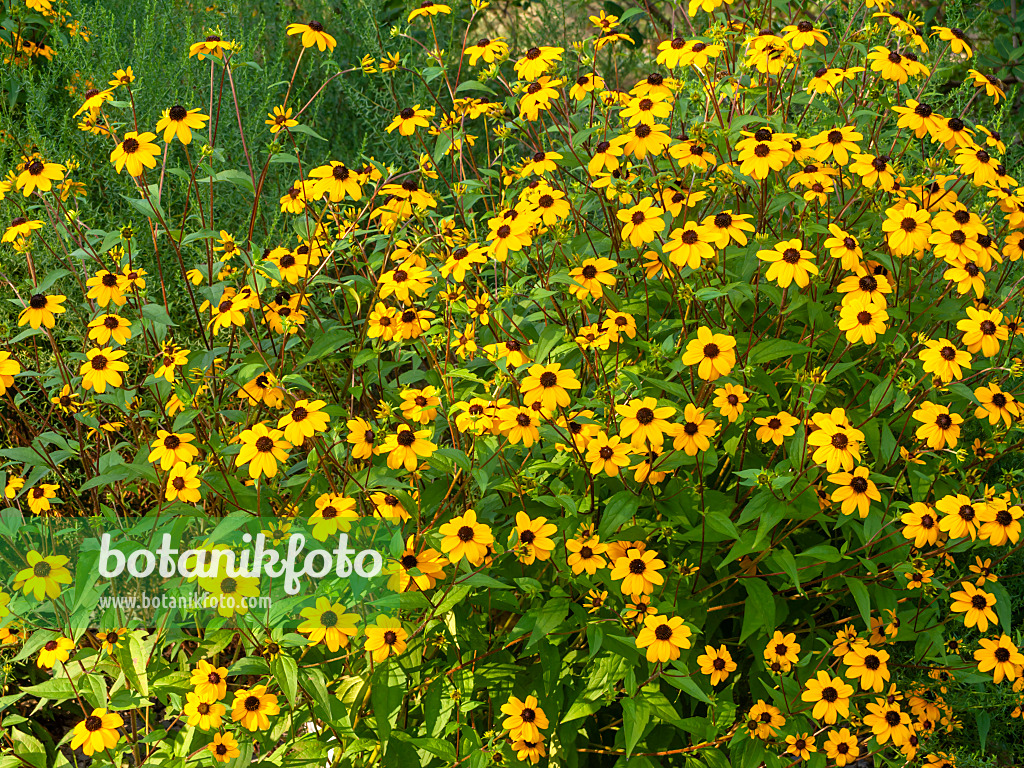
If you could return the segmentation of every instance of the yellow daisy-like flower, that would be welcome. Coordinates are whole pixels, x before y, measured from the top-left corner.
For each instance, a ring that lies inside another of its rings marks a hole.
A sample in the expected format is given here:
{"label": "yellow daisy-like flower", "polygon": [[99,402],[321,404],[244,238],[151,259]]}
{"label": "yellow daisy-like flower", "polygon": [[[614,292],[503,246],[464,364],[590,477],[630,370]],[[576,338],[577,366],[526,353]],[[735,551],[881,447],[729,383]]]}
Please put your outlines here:
{"label": "yellow daisy-like flower", "polygon": [[295,23],[289,24],[286,30],[288,36],[301,35],[301,42],[304,48],[316,47],[321,51],[333,51],[337,43],[334,37],[324,31],[324,27],[319,21],[311,21],[305,24]]}

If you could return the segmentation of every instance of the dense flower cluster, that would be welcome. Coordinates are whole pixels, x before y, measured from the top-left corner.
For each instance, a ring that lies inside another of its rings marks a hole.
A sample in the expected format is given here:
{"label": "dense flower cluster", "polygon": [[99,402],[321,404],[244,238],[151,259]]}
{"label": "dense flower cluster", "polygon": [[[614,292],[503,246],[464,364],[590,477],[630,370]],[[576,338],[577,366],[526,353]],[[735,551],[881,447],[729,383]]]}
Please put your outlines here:
{"label": "dense flower cluster", "polygon": [[[298,743],[340,742],[355,766],[382,757],[460,765],[475,752],[536,764],[549,755],[704,755],[710,765],[852,764],[953,766],[945,745],[964,722],[950,691],[1024,688],[1024,660],[999,566],[1021,542],[1020,470],[1000,460],[1022,446],[1019,351],[1024,199],[998,132],[943,96],[932,77],[938,64],[972,59],[966,33],[897,13],[887,0],[839,4],[812,22],[794,5],[784,24],[727,0],[690,0],[690,34],[657,40],[644,73],[619,72],[615,51],[634,44],[627,16],[592,15],[592,35],[570,48],[540,45],[517,51],[486,32],[486,3],[474,2],[467,26],[450,5],[424,0],[395,34],[421,43],[423,61],[368,57],[350,73],[404,78],[429,65],[431,89],[380,126],[420,160],[404,169],[367,156],[331,159],[301,140],[306,109],[289,89],[265,119],[266,156],[246,152],[247,172],[223,167],[212,136],[238,106],[217,85],[242,60],[238,45],[213,33],[190,47],[195,66],[210,66],[212,93],[172,99],[160,115],[135,114],[130,66],[81,96],[75,116],[87,142],[131,188],[145,228],[110,229],[67,213],[68,165],[31,153],[0,182],[3,251],[24,260],[28,272],[7,284],[20,331],[0,352],[0,394],[15,437],[3,456],[4,503],[26,517],[90,515],[108,522],[256,514],[281,548],[301,522],[318,542],[350,532],[387,552],[387,572],[364,588],[335,580],[264,616],[244,606],[220,608],[217,627],[182,636],[98,608],[66,557],[32,549],[0,588],[0,641],[75,688],[37,694],[81,709],[69,746],[102,759],[278,760]],[[301,62],[333,52],[338,42],[319,21],[289,25]],[[222,572],[198,582],[209,593],[251,599],[276,587]],[[185,747],[153,720],[124,729],[156,700],[193,730]],[[971,69],[964,101],[977,109],[1005,98],[999,82]],[[229,221],[216,205],[220,195],[244,195],[252,215]],[[456,23],[463,49],[440,51],[440,25]],[[266,181],[283,158],[296,175],[279,190]]]}

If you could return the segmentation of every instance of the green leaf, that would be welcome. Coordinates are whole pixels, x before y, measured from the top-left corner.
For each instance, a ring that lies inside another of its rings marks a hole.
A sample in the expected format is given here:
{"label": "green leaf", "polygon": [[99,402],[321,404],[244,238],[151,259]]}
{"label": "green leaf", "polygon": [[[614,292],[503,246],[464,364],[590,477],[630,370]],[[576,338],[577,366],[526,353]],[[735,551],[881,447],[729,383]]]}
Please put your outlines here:
{"label": "green leaf", "polygon": [[793,554],[787,548],[783,547],[774,552],[770,559],[778,568],[789,576],[795,586],[800,590],[801,586],[799,574]]}
{"label": "green leaf", "polygon": [[601,517],[599,531],[601,538],[605,540],[635,515],[639,507],[639,497],[628,491],[623,491],[616,494],[606,501]]}
{"label": "green leaf", "polygon": [[115,657],[126,679],[131,686],[133,691],[144,697],[149,697],[149,689],[147,669],[147,659],[141,641],[134,635],[130,635],[126,643],[115,650]]}
{"label": "green leaf", "polygon": [[272,661],[271,668],[273,673],[281,689],[290,705],[294,706],[296,701],[298,668],[296,660],[290,656],[283,654]]}
{"label": "green leaf", "polygon": [[535,362],[540,363],[546,361],[549,355],[556,345],[560,341],[565,337],[565,327],[555,324],[546,326],[541,334],[537,344]]}
{"label": "green leaf", "polygon": [[985,587],[996,599],[995,607],[995,611],[999,619],[1000,626],[1003,632],[1009,635],[1011,630],[1012,602],[1009,594],[1003,585],[998,582],[994,582]]}
{"label": "green leaf", "polygon": [[622,700],[623,716],[626,744],[627,757],[631,755],[633,750],[645,731],[650,718],[650,707],[644,699],[635,699],[627,698]]}
{"label": "green leaf", "polygon": [[991,724],[991,716],[989,712],[982,710],[977,710],[975,715],[978,732],[981,751],[985,751],[987,739]]}
{"label": "green leaf", "polygon": [[867,627],[871,626],[870,616],[871,614],[871,605],[868,590],[864,583],[858,579],[850,577],[844,577],[844,580],[848,587],[855,601]]}
{"label": "green leaf", "polygon": [[751,351],[747,361],[748,365],[755,365],[786,357],[788,357],[808,351],[811,347],[791,341],[780,339],[772,339],[759,344]]}
{"label": "green leaf", "polygon": [[23,693],[41,698],[50,699],[57,702],[75,698],[74,686],[70,680],[54,678],[33,686],[29,686],[22,689]]}
{"label": "green leaf", "polygon": [[22,731],[15,729],[8,733],[14,747],[13,751],[16,756],[22,759],[23,763],[30,765],[34,768],[47,768],[47,758],[44,746],[38,739]]}
{"label": "green leaf", "polygon": [[773,592],[766,582],[757,578],[743,579],[743,584],[748,594],[744,609],[744,613],[740,641],[742,642],[756,630],[763,627],[767,630],[773,630],[775,623],[775,606]]}

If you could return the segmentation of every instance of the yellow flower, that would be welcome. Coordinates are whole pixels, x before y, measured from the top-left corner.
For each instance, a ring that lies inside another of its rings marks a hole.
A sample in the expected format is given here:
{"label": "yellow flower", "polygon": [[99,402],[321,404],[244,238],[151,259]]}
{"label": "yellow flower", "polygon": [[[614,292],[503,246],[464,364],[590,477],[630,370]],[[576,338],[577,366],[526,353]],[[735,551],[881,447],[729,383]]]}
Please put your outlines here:
{"label": "yellow flower", "polygon": [[201,130],[206,126],[209,116],[202,114],[198,108],[189,110],[182,106],[176,105],[162,111],[162,115],[156,126],[156,132],[163,131],[163,141],[169,144],[176,136],[183,145],[190,145],[192,137],[191,130]]}
{"label": "yellow flower", "polygon": [[336,46],[336,39],[325,31],[323,25],[315,20],[305,24],[295,23],[289,24],[286,30],[288,36],[301,35],[301,42],[304,48],[309,48],[315,46],[322,52],[326,50],[333,51]]}
{"label": "yellow flower", "polygon": [[155,168],[157,162],[156,158],[161,154],[161,150],[153,141],[156,137],[154,133],[130,131],[125,133],[123,139],[110,154],[110,160],[119,174],[126,167],[130,175],[136,177],[141,176],[146,168]]}
{"label": "yellow flower", "polygon": [[235,692],[232,713],[232,722],[239,722],[244,727],[251,731],[266,730],[270,727],[269,716],[276,715],[280,711],[277,702],[277,696],[267,693],[267,685],[258,685],[251,689],[241,689]]}
{"label": "yellow flower", "polygon": [[74,727],[72,740],[70,745],[72,750],[81,749],[85,755],[90,756],[95,753],[114,748],[120,740],[121,736],[119,729],[124,726],[123,718],[115,713],[108,713],[107,708],[94,708],[88,716]]}
{"label": "yellow flower", "polygon": [[370,625],[365,628],[366,639],[364,643],[364,648],[371,653],[375,663],[381,663],[391,656],[401,654],[407,648],[408,633],[402,626],[400,621],[383,616],[379,616],[376,621],[376,625]]}

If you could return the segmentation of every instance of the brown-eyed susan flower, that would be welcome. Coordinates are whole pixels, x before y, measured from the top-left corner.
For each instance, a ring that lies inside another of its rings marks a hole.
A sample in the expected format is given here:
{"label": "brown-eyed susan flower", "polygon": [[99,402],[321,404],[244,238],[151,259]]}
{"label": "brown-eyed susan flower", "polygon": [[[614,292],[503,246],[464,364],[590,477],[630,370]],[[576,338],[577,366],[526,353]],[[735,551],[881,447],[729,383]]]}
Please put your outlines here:
{"label": "brown-eyed susan flower", "polygon": [[990,558],[983,560],[976,555],[975,562],[969,568],[970,572],[979,575],[974,584],[978,587],[983,587],[986,583],[998,581],[998,577],[992,572],[992,562]]}
{"label": "brown-eyed susan flower", "polygon": [[637,636],[635,641],[638,648],[646,650],[646,658],[651,663],[663,663],[679,658],[681,650],[691,648],[692,630],[685,626],[681,617],[668,617],[655,614],[644,617],[643,626]]}
{"label": "brown-eyed susan flower", "polygon": [[124,345],[131,337],[131,327],[132,323],[124,318],[114,314],[105,314],[99,316],[88,324],[90,329],[88,337],[99,345],[107,345],[111,340],[120,345]]}
{"label": "brown-eyed susan flower", "polygon": [[199,108],[187,109],[179,104],[164,110],[161,117],[156,126],[156,132],[163,132],[163,141],[168,144],[176,137],[184,146],[191,143],[193,130],[202,130],[205,126],[210,117],[202,113]]}
{"label": "brown-eyed susan flower", "polygon": [[372,425],[361,417],[345,422],[349,432],[345,440],[352,446],[351,450],[353,457],[357,459],[368,459],[379,452],[380,448],[376,444],[377,435]]}
{"label": "brown-eyed susan flower", "polygon": [[947,534],[952,538],[962,538],[969,535],[972,540],[976,540],[979,522],[979,513],[985,510],[988,505],[982,501],[976,502],[961,494],[952,494],[943,497],[936,502],[936,508],[943,516],[939,522],[939,529]]}
{"label": "brown-eyed susan flower", "polygon": [[548,365],[534,364],[528,370],[528,374],[519,387],[523,394],[524,402],[527,406],[538,402],[545,411],[553,411],[558,407],[567,408],[571,401],[568,390],[581,388],[574,371],[570,369],[563,369],[557,362]]}
{"label": "brown-eyed susan flower", "polygon": [[33,231],[42,229],[44,225],[42,221],[28,219],[22,216],[18,216],[13,218],[0,239],[0,243],[10,243],[15,241],[20,238],[27,238]]}
{"label": "brown-eyed susan flower", "polygon": [[524,446],[528,448],[540,440],[539,427],[541,420],[537,412],[527,406],[503,408],[500,414],[500,432],[507,435],[509,443],[514,445],[521,442]]}
{"label": "brown-eyed susan flower", "polygon": [[276,695],[268,693],[266,685],[258,685],[250,689],[242,689],[235,691],[232,709],[232,721],[237,722],[250,731],[265,730],[270,728],[269,717],[278,714],[280,709],[277,703],[278,699]]}
{"label": "brown-eyed susan flower", "polygon": [[654,204],[653,197],[645,197],[629,209],[621,209],[615,213],[619,221],[623,222],[621,233],[622,238],[629,241],[632,246],[639,248],[653,241],[657,235],[665,229],[664,210]]}
{"label": "brown-eyed susan flower", "polygon": [[18,326],[29,324],[32,329],[38,329],[40,326],[51,329],[55,327],[55,315],[66,312],[66,308],[62,306],[67,297],[60,295],[46,295],[37,293],[32,295],[24,309],[20,312]]}
{"label": "brown-eyed susan flower", "polygon": [[782,27],[783,39],[790,44],[795,51],[805,47],[809,47],[819,44],[823,47],[828,46],[828,38],[822,31],[816,28],[810,21],[804,20],[797,23]]}
{"label": "brown-eyed susan flower", "polygon": [[823,131],[809,139],[808,143],[815,151],[815,158],[819,161],[825,161],[832,157],[841,167],[847,165],[850,161],[851,153],[859,154],[860,148],[857,143],[863,139],[863,135],[850,126],[843,126]]}
{"label": "brown-eyed susan flower", "polygon": [[401,110],[386,128],[387,133],[391,133],[397,129],[402,136],[412,136],[418,127],[427,128],[435,112],[434,108],[421,109],[419,103],[412,107],[407,107]]}
{"label": "brown-eyed susan flower", "polygon": [[255,481],[261,477],[273,478],[278,472],[278,464],[286,461],[292,445],[283,439],[283,432],[269,427],[264,423],[260,422],[238,434],[237,441],[243,445],[236,457],[235,466],[240,467],[248,463],[248,476]]}
{"label": "brown-eyed susan flower", "polygon": [[387,453],[387,464],[389,468],[396,469],[403,467],[410,473],[416,469],[421,459],[430,457],[438,447],[428,439],[432,433],[431,429],[415,430],[406,425],[399,425],[395,433],[388,435],[380,448],[380,452]]}
{"label": "brown-eyed susan flower", "polygon": [[952,28],[940,26],[932,27],[932,35],[938,35],[939,39],[950,43],[950,51],[955,54],[962,54],[969,59],[972,55],[972,49],[963,30],[956,28]]}
{"label": "brown-eyed susan flower", "polygon": [[240,755],[240,751],[238,747],[238,743],[232,733],[218,734],[214,734],[214,740],[206,747],[216,762],[226,763]]}
{"label": "brown-eyed susan flower", "polygon": [[382,663],[391,656],[397,656],[404,652],[407,646],[408,632],[403,627],[401,621],[384,616],[379,616],[374,624],[369,625],[364,629],[366,637],[364,644],[364,648],[371,653],[375,663]]}
{"label": "brown-eyed susan flower", "polygon": [[815,449],[811,459],[817,463],[824,464],[829,472],[836,472],[841,468],[848,472],[853,469],[855,463],[860,457],[861,447],[865,438],[864,433],[852,427],[846,419],[845,412],[836,408],[831,414],[813,414],[812,421],[817,428],[808,438],[808,444]]}
{"label": "brown-eyed susan flower", "polygon": [[646,444],[661,445],[664,441],[665,434],[671,431],[672,426],[667,420],[675,414],[675,409],[671,406],[660,406],[654,397],[632,399],[625,405],[616,405],[616,411],[623,419],[619,426],[620,434],[624,437],[630,437],[632,444],[636,447],[641,447]]}
{"label": "brown-eyed susan flower", "polygon": [[283,106],[275,106],[264,121],[266,125],[270,126],[270,133],[276,134],[283,129],[286,130],[291,127],[298,125],[298,121],[292,117],[292,108],[286,108]]}
{"label": "brown-eyed susan flower", "polygon": [[1024,509],[1018,505],[1009,505],[1001,501],[992,501],[978,511],[978,520],[982,523],[979,528],[979,537],[988,541],[993,546],[1000,546],[1010,543],[1016,545],[1021,535],[1021,524],[1020,519],[1024,514]]}
{"label": "brown-eyed susan flower", "polygon": [[963,419],[959,414],[951,413],[947,406],[938,405],[930,402],[924,402],[912,415],[913,419],[922,423],[916,430],[915,435],[918,439],[925,440],[930,449],[940,450],[948,446],[955,447],[959,438]]}
{"label": "brown-eyed susan flower", "polygon": [[710,683],[713,687],[726,680],[730,674],[737,669],[737,665],[724,645],[717,648],[706,644],[704,654],[698,656],[696,660],[702,674],[710,675]]}
{"label": "brown-eyed susan flower", "polygon": [[793,436],[796,432],[795,427],[800,421],[787,412],[783,411],[773,416],[767,417],[755,418],[754,422],[759,426],[755,434],[757,439],[763,442],[773,442],[776,446],[781,446],[785,437]]}
{"label": "brown-eyed susan flower", "polygon": [[519,741],[540,742],[543,737],[539,730],[549,728],[549,721],[535,696],[529,694],[523,701],[514,696],[510,697],[509,701],[500,707],[500,711],[506,716],[502,723],[502,727],[508,731],[513,741]]}
{"label": "brown-eyed susan flower", "polygon": [[490,526],[477,520],[476,510],[468,509],[461,515],[455,517],[440,527],[440,533],[444,537],[441,544],[441,550],[454,565],[464,558],[471,566],[478,566],[482,564],[494,540]]}
{"label": "brown-eyed susan flower", "polygon": [[21,589],[26,596],[31,592],[36,601],[41,601],[45,598],[54,599],[59,596],[62,584],[69,584],[73,581],[66,565],[70,560],[65,556],[53,555],[44,557],[38,551],[32,550],[27,555],[27,567],[16,574],[14,585],[15,589]]}
{"label": "brown-eyed susan flower", "polygon": [[759,699],[748,713],[747,726],[749,734],[752,738],[769,739],[776,735],[778,729],[785,725],[786,720],[778,708]]}
{"label": "brown-eyed susan flower", "polygon": [[874,703],[866,704],[869,713],[863,719],[865,725],[871,728],[874,736],[878,744],[884,744],[891,739],[894,745],[899,746],[906,743],[914,732],[909,713],[903,712],[898,702],[890,702],[885,699],[877,699]]}
{"label": "brown-eyed susan flower", "polygon": [[406,389],[401,392],[402,401],[401,406],[402,414],[405,419],[421,424],[427,424],[434,420],[437,414],[437,407],[441,402],[434,387],[430,386],[420,389]]}
{"label": "brown-eyed susan flower", "polygon": [[115,630],[111,630],[98,632],[96,636],[97,641],[99,641],[101,649],[107,653],[112,655],[116,649],[122,647],[122,643],[128,632],[126,628],[122,628]]}
{"label": "brown-eyed susan flower", "polygon": [[358,518],[355,500],[335,493],[322,493],[314,503],[314,511],[310,518],[312,529],[311,534],[316,541],[324,541],[340,532],[346,532],[350,530],[352,522]]}
{"label": "brown-eyed susan flower", "polygon": [[196,465],[191,465],[184,463],[177,463],[172,466],[167,477],[165,489],[165,500],[170,501],[179,500],[186,503],[198,503],[202,498],[200,490],[201,482],[198,477],[200,467]]}
{"label": "brown-eyed susan flower", "polygon": [[549,560],[555,546],[554,542],[550,537],[557,532],[557,526],[548,522],[547,518],[539,517],[531,519],[527,513],[521,511],[516,514],[516,528],[512,531],[511,544],[515,551],[520,562],[529,565],[538,560]]}
{"label": "brown-eyed susan flower", "polygon": [[271,408],[278,408],[283,403],[284,393],[275,376],[266,372],[258,375],[244,386],[236,393],[236,397],[242,399],[246,404],[254,407],[263,404]]}
{"label": "brown-eyed susan flower", "polygon": [[703,409],[689,403],[684,408],[682,422],[673,426],[672,434],[674,434],[673,449],[685,451],[686,455],[693,456],[699,452],[709,450],[710,446],[710,440],[717,430],[717,423],[707,417]]}
{"label": "brown-eyed susan flower", "polygon": [[[999,79],[992,75],[986,75],[979,71],[974,69],[969,69],[968,74],[975,87],[979,89],[984,89],[986,95],[993,99],[993,104],[998,104],[1001,99],[1005,99],[1005,92]],[[980,125],[980,129],[985,130]]]}
{"label": "brown-eyed susan flower", "polygon": [[998,309],[986,310],[980,310],[970,306],[966,310],[968,317],[957,322],[957,328],[964,332],[963,342],[967,347],[968,352],[974,354],[980,351],[985,357],[993,357],[999,352],[1000,342],[1008,339],[1008,331],[1002,323],[1003,315]]}
{"label": "brown-eyed susan flower", "polygon": [[25,479],[16,475],[9,475],[4,488],[4,498],[9,500],[14,499],[25,484]]}
{"label": "brown-eyed susan flower", "polygon": [[607,335],[610,341],[616,343],[620,343],[625,338],[634,339],[637,334],[637,327],[635,318],[629,313],[607,310],[607,317],[601,324],[601,328]]}
{"label": "brown-eyed susan flower", "polygon": [[981,648],[973,652],[973,657],[978,663],[979,672],[986,673],[993,672],[993,682],[998,685],[1005,679],[1012,681],[1017,679],[1021,674],[1020,670],[1024,665],[1024,656],[1006,634],[1002,634],[998,639],[981,638],[980,642]]}
{"label": "brown-eyed susan flower", "polygon": [[847,341],[852,344],[862,341],[868,345],[874,344],[879,335],[884,335],[887,329],[886,323],[889,319],[889,315],[885,307],[877,304],[870,299],[860,297],[844,301],[840,310],[840,317],[837,326],[839,330],[844,331]]}
{"label": "brown-eyed susan flower", "polygon": [[398,556],[397,560],[388,570],[391,574],[387,585],[390,590],[400,592],[432,589],[438,581],[444,578],[444,567],[449,561],[432,548],[418,548],[413,534],[406,539],[404,551]]}
{"label": "brown-eyed susan flower", "polygon": [[966,628],[977,626],[979,632],[987,632],[989,623],[998,624],[998,620],[992,608],[997,602],[995,596],[980,589],[970,582],[961,582],[961,591],[953,592],[949,595],[953,601],[949,609],[955,613],[965,613],[964,620]]}
{"label": "brown-eyed susan flower", "polygon": [[615,277],[609,272],[618,265],[615,261],[605,258],[588,258],[583,261],[582,265],[571,270],[569,276],[576,282],[568,288],[578,299],[583,300],[589,296],[598,299],[602,297],[604,292],[604,286],[615,286]]}
{"label": "brown-eyed susan flower", "polygon": [[62,663],[67,661],[70,657],[70,653],[75,647],[75,642],[69,638],[59,636],[48,641],[40,648],[37,660],[37,667],[42,668],[52,668],[57,662]]}
{"label": "brown-eyed susan flower", "polygon": [[857,512],[861,518],[867,517],[871,501],[881,501],[881,497],[875,485],[870,479],[866,467],[857,467],[851,472],[842,472],[829,475],[828,479],[839,486],[831,495],[832,502],[841,502],[841,513],[848,515]]}
{"label": "brown-eyed susan flower", "polygon": [[327,597],[318,597],[314,606],[301,609],[300,616],[305,620],[298,627],[298,632],[307,635],[311,645],[325,644],[331,653],[335,653],[340,649],[348,646],[350,638],[356,635],[356,622],[360,619],[358,615],[345,613],[344,607],[336,603],[332,603]]}
{"label": "brown-eyed susan flower", "polygon": [[630,461],[631,447],[629,443],[623,442],[619,435],[609,437],[604,431],[600,431],[588,442],[585,457],[590,466],[590,472],[594,475],[604,473],[612,477],[618,476],[621,468],[628,466]]}
{"label": "brown-eyed susan flower", "polygon": [[56,498],[59,486],[55,484],[41,483],[31,488],[26,492],[25,497],[31,511],[35,514],[43,514],[51,509],[51,502]]}
{"label": "brown-eyed susan flower", "polygon": [[232,41],[226,41],[216,34],[211,34],[206,36],[204,40],[195,43],[190,46],[189,57],[198,57],[200,60],[208,55],[222,60],[224,52],[234,50],[236,43]]}
{"label": "brown-eyed susan flower", "polygon": [[287,26],[286,31],[288,36],[301,35],[301,44],[306,48],[317,47],[321,52],[328,51],[333,51],[336,46],[336,39],[325,31],[323,25],[317,21],[311,21],[307,23],[292,23]]}
{"label": "brown-eyed susan flower", "polygon": [[654,586],[664,584],[664,577],[658,572],[665,567],[665,563],[658,558],[658,553],[653,550],[647,550],[641,551],[636,548],[629,548],[626,553],[615,560],[611,573],[611,578],[616,581],[622,580],[620,587],[623,594],[634,595],[653,593]]}
{"label": "brown-eyed susan flower", "polygon": [[121,359],[127,354],[126,349],[115,350],[109,347],[89,349],[86,354],[86,361],[80,366],[80,373],[83,377],[82,385],[83,389],[93,390],[98,394],[103,394],[106,390],[108,385],[115,388],[121,387],[123,383],[122,373],[128,370],[128,364]]}
{"label": "brown-eyed susan flower", "polygon": [[995,425],[1001,420],[1008,429],[1014,419],[1019,418],[1022,412],[1020,404],[1012,394],[1002,391],[998,383],[993,383],[987,386],[982,386],[975,389],[973,393],[979,404],[975,411],[975,417],[979,419],[987,419],[991,425]]}
{"label": "brown-eyed susan flower", "polygon": [[168,470],[178,463],[191,464],[199,454],[199,448],[191,444],[196,436],[185,433],[174,433],[163,430],[158,430],[156,440],[152,442],[152,449],[148,457],[150,463],[160,462],[161,469]]}
{"label": "brown-eyed susan flower", "polygon": [[815,737],[807,733],[798,733],[800,734],[786,736],[785,742],[787,746],[785,754],[789,754],[805,761],[809,760],[811,754],[817,751],[815,744]]}
{"label": "brown-eyed susan flower", "polygon": [[607,564],[603,556],[607,551],[607,545],[600,542],[599,537],[595,536],[584,536],[579,538],[566,540],[566,548],[569,553],[567,563],[576,576],[585,571],[589,575],[594,576],[597,570],[605,568]]}
{"label": "brown-eyed susan flower", "polygon": [[856,761],[860,754],[861,750],[857,736],[850,732],[849,728],[843,728],[838,730],[829,731],[827,738],[823,745],[824,751],[829,760],[835,761],[836,765],[841,768]]}
{"label": "brown-eyed susan flower", "polygon": [[853,695],[855,689],[839,677],[832,678],[827,671],[819,671],[816,677],[808,680],[801,698],[804,702],[813,703],[812,717],[831,725],[836,723],[838,716],[849,717],[849,711],[850,699]]}
{"label": "brown-eyed susan flower", "polygon": [[552,67],[556,62],[560,61],[564,49],[560,47],[548,46],[535,46],[530,48],[522,58],[517,61],[514,67],[516,73],[521,80],[528,81],[535,81]]}
{"label": "brown-eyed susan flower", "polygon": [[886,191],[893,191],[896,183],[896,177],[890,162],[891,158],[886,155],[876,155],[860,153],[853,156],[853,162],[850,166],[850,171],[860,177],[864,185],[869,188],[876,186]]}
{"label": "brown-eyed susan flower", "polygon": [[182,710],[188,725],[204,730],[210,730],[219,728],[222,722],[222,718],[225,712],[225,705],[219,702],[210,702],[202,700],[195,691],[187,691],[186,696],[186,703]]}
{"label": "brown-eyed susan flower", "polygon": [[789,672],[793,664],[798,663],[801,647],[796,641],[796,633],[783,634],[780,630],[775,630],[774,635],[769,641],[764,651],[764,660],[770,665],[778,665],[779,670],[783,672]]}
{"label": "brown-eyed susan flower", "polygon": [[730,373],[736,362],[736,339],[731,335],[715,333],[707,326],[700,326],[697,331],[697,337],[688,343],[682,358],[683,365],[698,365],[697,376],[704,381],[713,381]]}
{"label": "brown-eyed susan flower", "polygon": [[919,208],[914,203],[907,203],[899,208],[891,208],[886,211],[886,218],[882,223],[882,229],[885,233],[888,246],[892,254],[897,256],[912,255],[927,249],[931,233],[930,214],[928,210]]}
{"label": "brown-eyed susan flower", "polygon": [[0,395],[3,395],[14,383],[14,377],[21,372],[21,366],[18,360],[12,358],[10,352],[0,351]]}
{"label": "brown-eyed susan flower", "polygon": [[754,232],[754,226],[747,220],[753,217],[749,214],[737,214],[730,209],[707,217],[702,222],[709,242],[719,249],[726,248],[732,241],[744,247],[748,242],[747,232]]}
{"label": "brown-eyed susan flower", "polygon": [[483,37],[463,49],[463,54],[469,57],[469,64],[474,67],[481,58],[487,64],[493,63],[496,59],[503,58],[508,55],[509,49],[508,43],[502,38],[492,38]]}
{"label": "brown-eyed susan flower", "polygon": [[157,163],[156,159],[161,153],[159,146],[152,141],[157,137],[154,133],[145,132],[127,131],[120,142],[110,154],[110,160],[118,173],[127,168],[129,175],[136,177],[141,176],[146,168],[155,168]]}
{"label": "brown-eyed susan flower", "polygon": [[878,72],[882,79],[903,84],[907,82],[910,76],[910,72],[908,58],[897,51],[893,51],[883,46],[875,46],[867,56],[872,71]]}
{"label": "brown-eyed susan flower", "polygon": [[842,657],[843,664],[847,666],[846,676],[852,678],[858,678],[862,690],[873,690],[877,692],[881,692],[885,684],[890,678],[890,674],[887,664],[889,657],[888,651],[871,648],[866,642],[860,641],[851,646],[851,650]]}
{"label": "brown-eyed susan flower", "polygon": [[770,264],[765,276],[767,280],[776,281],[779,286],[785,288],[794,282],[801,288],[806,287],[810,281],[810,275],[817,274],[819,270],[813,262],[814,254],[804,249],[800,238],[779,242],[770,250],[758,250],[758,258]]}
{"label": "brown-eyed susan flower", "polygon": [[759,129],[755,134],[753,139],[743,140],[736,145],[739,150],[738,160],[740,161],[739,172],[758,180],[766,179],[774,171],[779,171],[789,163],[793,155],[788,143],[778,137],[767,136],[763,138],[758,138],[759,134],[766,133],[766,129]]}
{"label": "brown-eyed susan flower", "polygon": [[86,286],[90,289],[87,293],[87,298],[95,300],[100,307],[105,307],[112,303],[122,307],[127,300],[124,294],[127,284],[123,277],[116,273],[103,269],[86,280]]}
{"label": "brown-eyed susan flower", "polygon": [[120,715],[108,712],[107,708],[94,708],[86,718],[74,726],[71,746],[73,750],[81,749],[85,755],[90,756],[95,753],[114,748],[120,740],[121,736],[119,729],[124,726],[124,720]]}
{"label": "brown-eyed susan flower", "polygon": [[531,765],[536,765],[542,757],[546,755],[545,747],[543,741],[543,736],[540,740],[535,742],[522,739],[512,741],[511,748],[516,754],[517,760],[523,763],[529,761]]}
{"label": "brown-eyed susan flower", "polygon": [[725,384],[714,391],[715,396],[712,403],[729,422],[735,422],[743,412],[745,403],[749,401],[749,396],[744,393],[742,386],[731,384]]}
{"label": "brown-eyed susan flower", "polygon": [[17,177],[14,184],[14,188],[21,191],[24,196],[29,197],[35,190],[41,193],[51,191],[53,184],[62,182],[67,168],[62,164],[46,162],[37,158],[33,158],[24,164],[21,172]]}
{"label": "brown-eyed susan flower", "polygon": [[293,445],[300,446],[308,438],[312,438],[315,434],[326,430],[330,420],[328,414],[322,411],[327,402],[320,400],[313,400],[303,399],[296,402],[291,411],[283,416],[278,423],[278,427],[283,430],[284,439]]}
{"label": "brown-eyed susan flower", "polygon": [[217,667],[206,660],[200,660],[195,669],[191,672],[190,683],[194,688],[199,700],[209,702],[216,702],[224,698],[226,694],[227,676],[227,669],[223,667]]}

